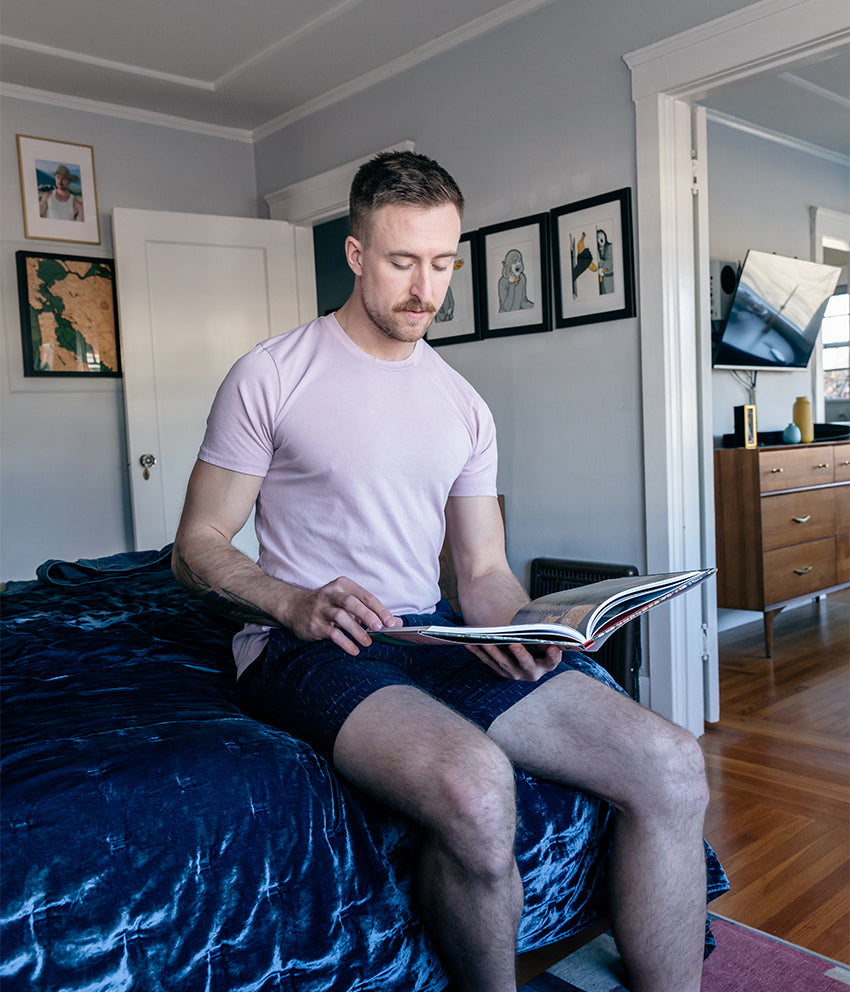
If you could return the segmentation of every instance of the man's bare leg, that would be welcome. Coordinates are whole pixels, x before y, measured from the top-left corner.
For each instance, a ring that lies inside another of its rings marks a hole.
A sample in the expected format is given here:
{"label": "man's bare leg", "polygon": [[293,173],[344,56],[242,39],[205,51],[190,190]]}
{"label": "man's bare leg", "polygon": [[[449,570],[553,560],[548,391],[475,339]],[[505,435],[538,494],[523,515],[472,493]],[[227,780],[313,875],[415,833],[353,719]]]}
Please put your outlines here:
{"label": "man's bare leg", "polygon": [[341,728],[334,749],[334,764],[343,776],[369,794],[419,823],[427,831],[417,878],[420,909],[456,989],[468,992],[515,992],[516,935],[522,908],[522,888],[514,852],[516,817],[513,767],[504,754],[481,730],[435,700],[411,687],[395,686],[379,690],[356,707]]}
{"label": "man's bare leg", "polygon": [[589,677],[573,671],[556,677],[497,718],[488,732],[517,765],[538,774],[597,793],[618,806],[611,871],[611,923],[630,978],[632,992],[699,992],[702,968],[706,895],[703,826],[708,796],[701,751],[693,736]]}

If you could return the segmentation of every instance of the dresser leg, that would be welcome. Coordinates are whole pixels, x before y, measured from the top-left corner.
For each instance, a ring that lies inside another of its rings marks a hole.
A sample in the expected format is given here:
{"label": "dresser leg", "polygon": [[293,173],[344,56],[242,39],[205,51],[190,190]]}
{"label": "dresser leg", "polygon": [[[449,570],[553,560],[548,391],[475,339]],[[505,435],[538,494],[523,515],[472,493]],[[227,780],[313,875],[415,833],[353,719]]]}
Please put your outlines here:
{"label": "dresser leg", "polygon": [[765,611],[763,615],[764,631],[765,649],[766,657],[772,658],[773,652],[774,628],[774,618],[782,611],[781,607],[770,611]]}

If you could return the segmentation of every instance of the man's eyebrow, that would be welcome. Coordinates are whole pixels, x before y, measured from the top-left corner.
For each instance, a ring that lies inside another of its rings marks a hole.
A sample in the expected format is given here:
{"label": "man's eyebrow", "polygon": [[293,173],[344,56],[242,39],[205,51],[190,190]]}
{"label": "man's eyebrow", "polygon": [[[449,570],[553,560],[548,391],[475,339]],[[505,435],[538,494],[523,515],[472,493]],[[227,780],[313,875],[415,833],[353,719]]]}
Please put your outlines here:
{"label": "man's eyebrow", "polygon": [[[401,249],[387,252],[388,257],[394,257],[417,259],[420,257],[417,253]],[[448,250],[431,257],[436,258],[457,258],[457,250]]]}

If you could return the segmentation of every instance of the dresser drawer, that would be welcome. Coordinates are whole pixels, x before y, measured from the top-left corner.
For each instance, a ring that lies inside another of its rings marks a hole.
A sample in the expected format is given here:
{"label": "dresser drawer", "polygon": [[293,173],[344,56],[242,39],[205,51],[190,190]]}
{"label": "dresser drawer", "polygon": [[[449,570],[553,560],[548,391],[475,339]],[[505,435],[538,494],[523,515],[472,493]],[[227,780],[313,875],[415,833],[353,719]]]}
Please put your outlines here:
{"label": "dresser drawer", "polygon": [[834,478],[834,448],[830,446],[805,446],[798,449],[763,450],[759,452],[759,472],[761,492],[772,492],[808,486],[814,486],[832,482]]}
{"label": "dresser drawer", "polygon": [[834,469],[834,480],[837,482],[850,481],[850,444],[837,445],[833,448],[835,468]]}
{"label": "dresser drawer", "polygon": [[845,533],[850,532],[850,485],[837,486],[833,489],[835,505],[836,533]]}
{"label": "dresser drawer", "polygon": [[835,539],[836,551],[836,582],[840,584],[850,582],[850,533],[846,532],[838,535]]}
{"label": "dresser drawer", "polygon": [[835,538],[767,551],[763,557],[765,596],[765,605],[786,601],[831,587],[836,584]]}
{"label": "dresser drawer", "polygon": [[806,490],[761,497],[762,515],[762,542],[764,551],[819,540],[833,536],[835,532],[835,491],[833,488]]}

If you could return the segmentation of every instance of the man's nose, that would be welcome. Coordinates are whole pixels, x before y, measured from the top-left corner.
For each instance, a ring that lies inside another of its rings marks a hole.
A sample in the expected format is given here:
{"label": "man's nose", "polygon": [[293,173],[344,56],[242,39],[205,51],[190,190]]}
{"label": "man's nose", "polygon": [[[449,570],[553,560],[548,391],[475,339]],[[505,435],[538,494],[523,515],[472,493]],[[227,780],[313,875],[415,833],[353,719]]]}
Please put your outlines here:
{"label": "man's nose", "polygon": [[425,266],[415,268],[413,280],[411,287],[411,294],[421,302],[430,302],[432,297],[432,276],[430,270]]}

